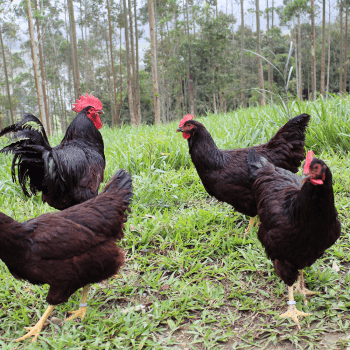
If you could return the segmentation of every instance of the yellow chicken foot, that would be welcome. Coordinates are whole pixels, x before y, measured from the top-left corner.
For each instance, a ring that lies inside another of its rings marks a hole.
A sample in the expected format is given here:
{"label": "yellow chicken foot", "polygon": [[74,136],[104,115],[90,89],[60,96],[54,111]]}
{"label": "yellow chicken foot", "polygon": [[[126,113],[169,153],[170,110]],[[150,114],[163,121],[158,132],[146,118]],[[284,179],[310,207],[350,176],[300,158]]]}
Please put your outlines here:
{"label": "yellow chicken foot", "polygon": [[287,301],[288,307],[288,308],[287,312],[280,315],[280,318],[284,318],[291,317],[297,325],[299,329],[301,328],[299,323],[298,316],[302,316],[301,317],[310,315],[309,313],[305,313],[301,311],[299,311],[296,307],[296,303],[294,299],[293,290],[293,286],[289,287],[288,285],[289,299],[288,303]]}
{"label": "yellow chicken foot", "polygon": [[[247,228],[246,229],[244,234],[246,235],[247,234],[250,232],[250,227],[254,227],[254,223],[257,217],[251,217]],[[258,224],[258,220],[256,225],[257,226]]]}
{"label": "yellow chicken foot", "polygon": [[56,307],[52,305],[49,305],[47,309],[43,315],[34,327],[23,327],[27,330],[29,330],[29,332],[25,335],[15,340],[15,342],[18,342],[24,340],[33,336],[32,342],[34,342],[37,338],[42,329],[43,326],[48,318],[54,309]]}
{"label": "yellow chicken foot", "polygon": [[303,295],[304,297],[303,302],[304,300],[304,305],[307,305],[308,303],[308,302],[306,298],[307,295],[314,295],[318,293],[309,290],[305,288],[305,284],[303,276],[303,269],[298,277],[297,283],[292,286],[295,287],[295,292],[297,292]]}
{"label": "yellow chicken foot", "polygon": [[70,321],[74,319],[79,317],[83,320],[87,311],[87,306],[88,306],[87,302],[87,298],[89,289],[89,285],[88,285],[83,288],[82,297],[79,305],[79,309],[75,311],[71,311],[70,313],[73,314],[65,321]]}

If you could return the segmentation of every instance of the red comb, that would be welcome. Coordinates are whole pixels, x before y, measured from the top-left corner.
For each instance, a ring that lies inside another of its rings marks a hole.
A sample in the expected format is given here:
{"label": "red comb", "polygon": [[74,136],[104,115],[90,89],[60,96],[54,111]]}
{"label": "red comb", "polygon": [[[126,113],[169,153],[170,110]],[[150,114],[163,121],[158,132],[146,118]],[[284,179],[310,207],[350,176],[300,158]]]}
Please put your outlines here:
{"label": "red comb", "polygon": [[92,106],[93,107],[98,111],[103,109],[102,103],[99,99],[95,97],[91,94],[90,97],[87,92],[86,95],[87,96],[81,95],[79,101],[77,98],[75,104],[72,105],[74,106],[73,110],[78,113],[79,112],[88,106]]}
{"label": "red comb", "polygon": [[185,115],[183,119],[180,121],[179,126],[180,127],[182,127],[186,121],[187,122],[188,120],[192,120],[193,119],[193,115],[188,114],[186,115]]}
{"label": "red comb", "polygon": [[308,174],[310,170],[310,165],[313,159],[313,153],[314,155],[313,150],[312,152],[311,150],[307,152],[306,160],[305,163],[303,171],[306,174]]}

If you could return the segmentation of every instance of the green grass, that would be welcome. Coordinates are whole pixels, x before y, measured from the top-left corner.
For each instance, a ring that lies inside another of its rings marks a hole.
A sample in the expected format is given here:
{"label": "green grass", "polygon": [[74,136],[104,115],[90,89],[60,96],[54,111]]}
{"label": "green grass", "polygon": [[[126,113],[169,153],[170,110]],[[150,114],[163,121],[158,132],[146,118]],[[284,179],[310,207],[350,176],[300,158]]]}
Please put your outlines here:
{"label": "green grass", "polygon": [[[302,330],[298,331],[292,321],[279,319],[279,315],[287,309],[287,287],[278,279],[256,236],[256,227],[247,237],[243,234],[248,222],[247,218],[233,211],[232,207],[207,196],[189,157],[187,142],[176,132],[177,122],[159,127],[142,126],[138,129],[125,126],[119,129],[102,128],[107,163],[105,178],[106,183],[118,168],[124,167],[133,174],[135,195],[123,242],[118,243],[124,250],[127,259],[118,277],[91,287],[88,300],[89,307],[86,319],[64,323],[69,311],[77,308],[80,298],[79,292],[55,309],[36,343],[31,343],[27,340],[19,344],[12,341],[26,333],[23,327],[34,325],[47,307],[46,298],[49,286],[35,286],[14,279],[4,264],[0,261],[0,346],[1,350],[16,349],[273,349],[278,345],[292,344],[295,349],[342,349],[347,343],[346,337],[350,332],[350,320],[349,225],[350,161],[347,156],[350,131],[350,103],[345,98],[293,105],[293,116],[303,112],[311,113],[312,119],[307,134],[307,146],[315,151],[316,155],[326,161],[333,173],[336,204],[342,225],[342,236],[306,273],[306,281],[309,289],[319,292],[317,296],[309,298],[309,305],[305,308],[300,295],[296,294],[297,307],[313,314],[301,321]],[[267,141],[286,120],[284,113],[275,107],[252,108],[225,115],[214,115],[201,119],[220,148],[246,147]],[[54,210],[42,202],[39,196],[29,199],[24,197],[18,185],[12,183],[10,174],[11,156],[0,155],[0,210],[20,221]],[[58,144],[63,135],[53,136],[52,145]],[[332,269],[333,261],[340,267],[339,273]],[[141,310],[134,309],[138,305],[144,305]],[[52,323],[54,316],[59,324]]]}

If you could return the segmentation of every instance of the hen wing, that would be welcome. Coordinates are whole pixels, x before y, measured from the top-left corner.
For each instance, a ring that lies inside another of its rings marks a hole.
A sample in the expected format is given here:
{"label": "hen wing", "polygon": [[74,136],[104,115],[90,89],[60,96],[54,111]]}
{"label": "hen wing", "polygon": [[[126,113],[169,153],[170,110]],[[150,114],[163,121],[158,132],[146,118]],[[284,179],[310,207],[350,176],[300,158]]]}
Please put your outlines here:
{"label": "hen wing", "polygon": [[40,216],[39,218],[33,219],[23,224],[27,232],[24,245],[28,254],[32,259],[47,260],[65,260],[82,254],[93,247],[105,242],[108,239],[102,235],[98,235],[84,226],[67,219],[61,217],[55,213],[50,213]]}

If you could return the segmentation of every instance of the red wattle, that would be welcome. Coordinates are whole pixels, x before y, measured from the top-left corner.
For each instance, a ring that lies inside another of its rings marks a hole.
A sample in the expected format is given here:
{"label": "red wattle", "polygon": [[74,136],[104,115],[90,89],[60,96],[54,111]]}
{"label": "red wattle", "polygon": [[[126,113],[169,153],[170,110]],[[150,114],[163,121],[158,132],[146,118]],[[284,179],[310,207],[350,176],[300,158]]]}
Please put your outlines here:
{"label": "red wattle", "polygon": [[190,136],[190,134],[188,133],[183,132],[183,134],[182,132],[183,138],[188,139]]}
{"label": "red wattle", "polygon": [[100,118],[99,115],[97,115],[94,121],[93,121],[96,128],[98,129],[102,128],[102,123]]}
{"label": "red wattle", "polygon": [[320,179],[310,179],[313,184],[318,185],[322,185],[323,183],[324,182]]}
{"label": "red wattle", "polygon": [[90,110],[90,111],[91,112],[86,114],[90,120],[94,123],[95,127],[98,129],[102,128],[102,124],[99,114],[95,112]]}

